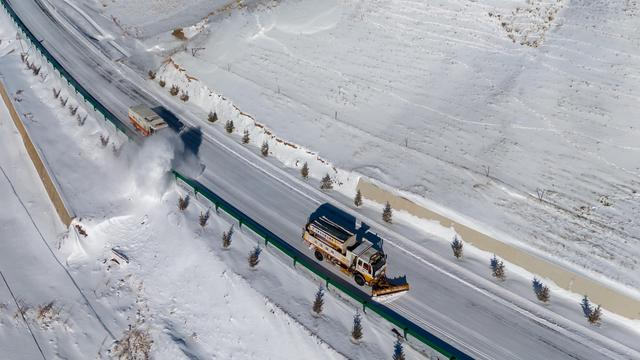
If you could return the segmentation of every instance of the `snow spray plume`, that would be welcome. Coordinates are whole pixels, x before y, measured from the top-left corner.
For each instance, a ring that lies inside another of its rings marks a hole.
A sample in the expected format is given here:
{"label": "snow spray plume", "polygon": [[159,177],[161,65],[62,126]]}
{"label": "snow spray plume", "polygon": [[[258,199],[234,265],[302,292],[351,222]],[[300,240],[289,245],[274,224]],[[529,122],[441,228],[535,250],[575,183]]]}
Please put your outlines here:
{"label": "snow spray plume", "polygon": [[129,161],[133,182],[133,187],[132,191],[136,194],[156,198],[160,198],[168,188],[171,181],[171,171],[174,160],[176,156],[176,149],[180,147],[180,142],[176,135],[170,132],[157,133],[150,137],[145,139],[141,146],[134,146],[128,147],[127,157]]}

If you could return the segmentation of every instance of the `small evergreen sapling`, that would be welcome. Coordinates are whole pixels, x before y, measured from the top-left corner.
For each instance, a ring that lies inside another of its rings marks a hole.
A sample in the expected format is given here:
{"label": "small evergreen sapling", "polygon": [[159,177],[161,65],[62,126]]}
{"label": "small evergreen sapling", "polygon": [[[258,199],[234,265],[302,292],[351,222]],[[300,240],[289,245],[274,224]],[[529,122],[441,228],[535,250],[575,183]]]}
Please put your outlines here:
{"label": "small evergreen sapling", "polygon": [[312,309],[314,314],[318,316],[322,313],[324,302],[324,290],[322,286],[320,286],[317,291],[315,297],[315,298]]}
{"label": "small evergreen sapling", "polygon": [[217,113],[215,112],[210,112],[208,115],[208,121],[212,123],[216,122],[218,119]]}
{"label": "small evergreen sapling", "polygon": [[382,217],[383,220],[388,223],[392,223],[392,209],[390,203],[387,201],[383,210]]}
{"label": "small evergreen sapling", "polygon": [[264,141],[261,147],[261,154],[266,157],[269,153],[269,145],[267,141]]}
{"label": "small evergreen sapling", "polygon": [[249,266],[253,269],[258,265],[260,260],[259,257],[262,251],[263,250],[259,247],[261,246],[256,246],[255,248],[250,251],[248,259]]}
{"label": "small evergreen sapling", "polygon": [[321,181],[321,186],[319,187],[323,190],[328,190],[333,189],[333,182],[329,175],[330,174],[326,174]]}
{"label": "small evergreen sapling", "polygon": [[362,199],[362,195],[360,190],[358,189],[354,199],[354,204],[356,207],[360,207],[361,206],[363,202]]}
{"label": "small evergreen sapling", "polygon": [[173,97],[174,96],[178,95],[180,88],[176,85],[172,85],[170,89],[170,93]]}
{"label": "small evergreen sapling", "polygon": [[106,147],[108,145],[109,141],[109,136],[104,136],[106,135],[102,134],[100,136],[100,142],[102,146],[102,147]]}
{"label": "small evergreen sapling", "polygon": [[302,167],[300,171],[300,173],[303,179],[308,179],[309,174],[309,170],[307,162],[305,162]]}
{"label": "small evergreen sapling", "polygon": [[248,144],[250,140],[249,130],[245,129],[243,134],[242,141],[243,144]]}
{"label": "small evergreen sapling", "polygon": [[463,255],[463,245],[462,241],[457,238],[457,236],[454,236],[454,240],[452,241],[451,246],[454,256],[458,259],[460,259]]}
{"label": "small evergreen sapling", "polygon": [[210,216],[210,211],[208,210],[204,213],[201,212],[199,218],[199,222],[200,226],[204,228],[206,226]]}
{"label": "small evergreen sapling", "polygon": [[178,200],[178,206],[179,210],[183,211],[186,210],[189,204],[189,200],[190,200],[189,196],[184,197],[184,199],[181,195]]}
{"label": "small evergreen sapling", "polygon": [[581,302],[581,307],[583,312],[589,323],[595,325],[599,325],[601,320],[601,306],[599,305],[594,308],[591,303],[587,295],[584,296]]}
{"label": "small evergreen sapling", "polygon": [[182,91],[182,92],[179,98],[184,102],[187,102],[189,99],[190,98],[188,92]]}
{"label": "small evergreen sapling", "polygon": [[235,128],[234,124],[232,120],[228,120],[225,125],[225,128],[226,132],[230,134],[233,133],[233,132]]}
{"label": "small evergreen sapling", "polygon": [[227,232],[223,232],[222,239],[222,247],[226,249],[230,247],[232,241],[232,237],[234,232],[234,227],[233,224]]}
{"label": "small evergreen sapling", "polygon": [[492,276],[493,276],[500,280],[504,280],[506,275],[505,272],[504,265],[503,261],[498,259],[495,255],[493,257],[490,261],[490,266],[492,270]]}
{"label": "small evergreen sapling", "polygon": [[394,351],[392,359],[395,360],[406,360],[406,359],[403,348],[402,343],[398,337],[394,345]]}
{"label": "small evergreen sapling", "polygon": [[356,313],[353,320],[353,326],[351,334],[353,340],[358,341],[363,337],[362,320],[360,313]]}
{"label": "small evergreen sapling", "polygon": [[163,89],[166,85],[166,81],[164,79],[160,79],[159,82],[159,84]]}
{"label": "small evergreen sapling", "polygon": [[533,281],[532,282],[533,290],[539,300],[545,303],[549,301],[550,297],[550,292],[549,288],[536,278],[534,277]]}
{"label": "small evergreen sapling", "polygon": [[151,70],[150,71],[149,69],[148,74],[149,79],[154,80],[156,77],[156,72],[155,72]]}

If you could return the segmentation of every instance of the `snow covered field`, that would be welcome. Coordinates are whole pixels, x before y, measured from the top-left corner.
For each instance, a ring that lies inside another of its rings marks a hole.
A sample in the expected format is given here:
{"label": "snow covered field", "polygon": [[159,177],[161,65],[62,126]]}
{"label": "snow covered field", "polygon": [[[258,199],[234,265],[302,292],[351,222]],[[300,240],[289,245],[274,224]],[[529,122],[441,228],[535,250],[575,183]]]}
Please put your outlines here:
{"label": "snow covered field", "polygon": [[[245,258],[256,241],[237,228],[230,250],[221,250],[220,235],[230,227],[230,220],[213,213],[205,229],[198,226],[198,215],[207,210],[194,200],[185,213],[177,209],[177,197],[185,194],[171,182],[168,174],[179,140],[169,137],[156,137],[139,150],[133,142],[123,143],[108,124],[89,115],[83,125],[53,98],[51,88],[62,86],[55,76],[34,76],[23,67],[16,51],[19,47],[12,30],[0,27],[0,73],[6,81],[33,139],[40,147],[71,206],[80,217],[76,223],[80,228],[69,231],[61,226],[4,107],[0,107],[0,138],[2,146],[0,188],[3,206],[0,212],[0,270],[7,279],[46,358],[86,359],[89,353],[92,358],[118,358],[118,346],[113,342],[125,338],[126,334],[136,334],[149,345],[152,358],[296,359],[388,358],[393,350],[394,335],[380,318],[373,315],[363,316],[365,332],[362,345],[355,345],[349,341],[352,317],[360,308],[327,292],[323,316],[317,318],[310,313],[311,302],[319,284],[265,249],[257,270],[249,270]],[[2,284],[0,292],[0,357],[32,359],[40,355],[6,287]],[[75,104],[75,97],[64,89],[59,98],[68,98],[68,104]],[[407,355],[420,357],[414,349],[405,348]],[[100,135],[110,138],[105,146],[101,145]],[[80,118],[87,114],[81,105]]]}
{"label": "snow covered field", "polygon": [[[141,166],[145,169],[139,174],[135,174],[128,176],[124,180],[120,177],[109,177],[107,173],[99,173],[100,183],[107,180],[110,184],[104,188],[107,190],[97,193],[93,191],[96,181],[86,181],[98,175],[92,173],[86,174],[82,171],[76,171],[66,172],[61,178],[66,188],[69,195],[80,210],[79,214],[85,214],[84,217],[89,217],[81,222],[90,234],[99,234],[97,244],[104,247],[107,252],[107,258],[112,256],[110,252],[110,246],[115,245],[124,247],[123,251],[128,255],[134,256],[139,262],[133,264],[138,264],[141,268],[134,272],[143,274],[172,261],[175,255],[179,260],[184,259],[183,263],[194,264],[198,269],[200,263],[209,261],[209,258],[205,256],[194,256],[194,254],[201,254],[203,249],[196,247],[190,247],[186,252],[179,251],[172,245],[168,245],[161,252],[153,254],[153,259],[145,250],[156,247],[161,248],[155,243],[153,238],[144,238],[140,233],[154,232],[158,229],[163,234],[165,229],[164,223],[168,221],[180,228],[176,234],[177,237],[183,239],[195,239],[196,243],[206,235],[207,231],[201,231],[196,224],[197,215],[201,209],[191,207],[185,218],[181,218],[181,213],[175,210],[176,194],[175,189],[168,188],[166,193],[161,194],[155,192],[140,194],[136,193],[141,189],[141,185],[148,179],[147,175],[152,174],[160,175],[161,169],[166,168],[171,160],[165,157],[156,158],[160,162],[149,165],[145,165],[140,161],[140,157],[133,156],[130,149],[125,148],[119,150],[121,140],[111,132],[110,138],[114,143],[116,151],[110,153],[111,144],[105,149],[101,150],[109,154],[114,154],[125,160],[125,164],[113,165],[118,162],[104,161],[103,154],[94,150],[99,147],[99,135],[110,133],[108,130],[99,126],[95,127],[96,124],[87,123],[82,127],[77,127],[75,119],[70,119],[70,123],[65,123],[65,127],[66,134],[56,133],[53,128],[46,128],[50,131],[45,131],[40,134],[41,138],[45,143],[50,144],[56,143],[56,145],[52,145],[51,151],[57,154],[69,152],[68,144],[76,139],[83,139],[76,150],[72,150],[72,153],[78,152],[79,156],[74,158],[72,162],[63,161],[62,169],[70,168],[82,163],[88,159],[98,168],[102,169],[107,168],[113,168],[113,171],[122,174],[126,174],[130,173],[129,166]],[[510,281],[502,285],[509,291],[500,291],[500,299],[505,305],[514,306],[511,302],[515,302],[518,309],[529,309],[533,310],[536,316],[544,317],[544,321],[551,319],[552,323],[562,323],[561,328],[567,326],[570,330],[577,324],[581,322],[581,315],[573,311],[575,306],[574,294],[570,294],[556,293],[554,288],[554,302],[549,308],[550,311],[544,310],[540,313],[541,310],[539,306],[530,304],[524,297],[518,298],[512,294],[507,294],[510,292],[522,294],[529,291],[528,278],[532,275],[518,270],[515,275],[510,275]],[[266,296],[279,304],[286,304],[294,308],[284,309],[291,314],[307,328],[319,327],[323,327],[324,322],[314,323],[312,318],[308,316],[308,307],[304,299],[314,292],[315,285],[311,283],[297,294],[291,295],[289,287],[281,288],[282,284],[295,283],[299,281],[296,275],[286,271],[287,266],[281,267],[273,273],[279,274],[274,281],[270,275],[266,278],[262,278],[252,283],[252,287],[257,288],[263,294],[270,294]],[[183,74],[179,74],[162,71],[159,75],[164,76],[164,75],[171,76],[171,81],[181,81],[181,86],[187,86],[183,83],[189,82],[193,84],[187,89],[191,92],[192,102],[203,107],[203,122],[210,107],[224,111],[220,113],[222,120],[231,116],[238,116],[238,109],[233,109],[233,104],[229,101],[228,93],[220,90],[213,84],[207,82],[213,79],[206,76],[198,77],[204,79],[206,83],[218,93],[223,94],[227,99],[211,96],[201,83],[192,79],[189,81]],[[350,317],[355,309],[348,306],[345,308],[341,305],[344,311],[339,318],[344,322],[337,327],[326,328],[320,332],[320,337],[327,340],[333,347],[337,348],[340,353],[347,349],[347,356],[352,357],[362,357],[366,353],[371,351],[378,354],[377,349],[359,347],[354,350],[353,345],[341,343],[339,339],[345,340],[342,336],[337,339],[325,335],[330,334],[340,333],[348,331]],[[500,27],[504,29],[508,39],[515,38],[534,48],[536,46],[540,47],[549,36],[544,29],[544,21],[541,21],[542,25],[540,30],[544,30],[534,34],[535,27],[522,29],[510,29],[508,25],[518,21],[522,15],[523,10],[515,10],[514,16],[508,18],[504,25],[500,24]],[[441,240],[447,240],[447,235],[441,235],[447,232],[446,229],[435,229],[436,232],[441,232],[433,240],[431,235],[428,239],[422,239],[425,235],[420,233],[416,233],[416,239],[421,239],[415,243],[425,247],[422,249],[416,249],[416,252],[437,264],[444,261],[435,261],[431,255],[427,255],[426,252],[433,252],[436,257],[444,257],[448,255],[448,244]],[[625,330],[625,325],[614,321],[607,321],[606,327],[593,329],[582,329],[580,325],[578,332],[582,335],[586,334],[599,338],[599,341],[605,339],[600,334],[605,334],[611,339],[615,339],[626,344],[633,344],[633,341],[629,341],[633,335],[633,331]],[[256,272],[247,271],[246,266],[246,253],[251,245],[251,241],[242,242],[237,245],[239,252],[227,259],[224,254],[235,254],[232,252],[223,252],[221,256],[225,259],[225,264],[236,273],[249,282],[255,277]],[[473,275],[467,272],[470,270],[479,274],[486,271],[484,261],[480,261],[484,255],[476,256],[475,252],[471,249],[473,255],[460,265],[439,264],[450,276],[452,268],[457,268],[452,272],[457,275],[464,274],[465,278],[473,277],[473,282],[477,283],[479,275]],[[302,148],[295,151],[285,152],[279,151],[280,147],[276,143],[272,142],[272,147],[275,156],[284,161],[286,165],[294,167],[300,167],[300,161],[296,161],[315,158],[315,154],[307,154],[306,149]],[[157,38],[148,38],[145,40],[153,52],[159,49],[158,53],[167,52],[159,48],[163,46],[185,46],[185,44],[179,45],[180,41],[173,36],[167,33],[163,33]],[[78,242],[80,246],[72,246],[64,249],[71,255],[73,260],[79,259],[80,261],[88,255],[94,254],[95,258],[95,249],[85,240],[81,238]],[[289,137],[285,136],[270,122],[270,118],[258,116],[259,111],[249,111],[259,122],[268,125],[269,129],[286,141],[294,141],[303,145],[307,148],[313,150],[319,149],[305,143],[297,141],[297,137]],[[205,347],[204,350],[195,344],[185,340],[185,333],[182,328],[178,331],[179,336],[170,338],[180,343],[185,342],[187,351],[202,355],[206,355],[209,348]],[[259,14],[270,13],[263,8],[256,10],[252,8],[248,10],[241,10],[238,16],[237,12],[226,20],[216,20],[223,23],[237,20],[238,18],[243,19],[252,18],[255,10]],[[159,154],[170,154],[173,147],[172,143],[157,142],[154,146],[146,148],[146,153]],[[355,183],[346,171],[341,171],[336,176],[340,181],[349,180],[343,184],[342,188],[347,194],[351,190]],[[436,306],[434,300],[438,301],[442,300],[435,294],[429,294],[429,301],[422,299],[416,303],[412,304],[411,309],[419,309],[425,306]],[[542,334],[539,328],[529,334],[523,334],[522,338],[515,336],[508,341],[514,341],[514,345],[505,346],[504,352],[514,348],[515,343],[522,341],[522,344],[531,338],[536,337],[530,335],[537,334]],[[209,247],[210,249],[217,250],[216,245],[221,231],[227,228],[228,224],[222,223],[212,223],[211,227],[217,233],[213,235],[213,247]],[[167,296],[158,289],[164,289],[178,281],[179,283],[179,279],[170,279],[174,282],[164,283],[162,287],[152,288],[153,298],[161,301]],[[313,164],[312,169],[312,176],[317,179],[323,175],[324,171],[330,170],[331,164],[321,165]],[[262,133],[260,129],[251,129],[252,143],[259,146],[262,140],[270,138]],[[375,332],[375,344],[382,344],[390,342],[388,330],[383,333],[379,333]],[[198,25],[185,30],[186,36],[191,37],[205,28],[201,25],[207,22],[202,23],[198,17]],[[403,235],[408,231],[414,231],[406,227],[405,220],[401,216],[398,220],[398,225],[394,225],[394,231],[399,231],[398,226],[402,227]],[[133,206],[129,203],[118,200],[114,200],[114,194],[125,194],[130,195],[129,202],[140,202]],[[196,36],[193,43],[186,45],[187,47],[196,46],[199,44],[206,44],[207,39],[202,36]],[[250,117],[239,122],[238,133],[246,126],[254,124]],[[147,210],[152,208],[159,202],[166,204],[168,211],[162,212],[161,210],[155,211]],[[270,95],[263,96],[259,93],[251,94],[258,103],[269,100]],[[490,293],[494,293],[496,286],[492,284],[487,284],[486,280],[478,283],[482,284],[480,290],[484,291],[485,286],[489,289]],[[369,207],[361,211],[371,217],[379,216],[373,207]],[[433,282],[428,279],[424,279],[424,274],[414,274],[414,278],[420,276],[420,285],[424,286]],[[334,120],[328,119],[320,120],[332,123],[336,120],[341,120],[342,110],[337,113],[328,114],[334,117]],[[491,316],[471,316],[477,321],[479,321],[486,325],[495,323],[497,321],[489,322],[485,322],[486,318]],[[240,84],[237,88],[237,93],[241,93],[247,90],[253,89],[251,85],[246,88],[244,84]],[[513,329],[520,329],[522,324],[519,321],[521,315],[518,315],[510,325],[518,324]],[[504,190],[515,196],[519,195],[517,190],[506,188],[506,184],[502,184]],[[335,146],[333,142],[328,142],[323,146],[329,146],[332,151],[338,152],[339,147]],[[335,162],[336,160],[326,155],[327,152],[320,149],[320,155],[329,160]],[[198,277],[201,273],[195,270],[191,272],[186,272],[187,276]],[[50,97],[50,89],[41,91],[42,98]],[[174,20],[181,23],[185,22],[182,14],[175,16]],[[226,65],[226,72],[233,72],[235,63]],[[280,95],[284,95],[283,88],[277,86],[275,93]],[[408,139],[403,141],[404,151],[411,145]],[[493,13],[488,17],[497,18],[499,14],[501,19],[506,19],[502,14]],[[557,318],[553,312],[558,312],[567,317],[566,319]],[[271,265],[267,257],[263,263],[269,270]],[[274,294],[269,292],[272,286],[277,289],[283,289]],[[184,63],[189,63],[186,61],[192,57],[189,51],[187,56],[183,57]],[[319,26],[318,34],[327,30],[323,26]],[[149,226],[154,229],[146,228],[143,230],[137,229],[139,223],[142,227]],[[184,353],[185,346],[178,345],[176,348]],[[555,6],[546,13],[555,15]],[[482,308],[488,310],[487,305],[483,300],[483,305],[477,304]],[[176,349],[175,344],[169,343],[168,348]],[[348,353],[348,351],[363,351],[354,356],[354,353]],[[343,168],[349,170],[353,170],[343,164],[338,164]],[[475,335],[470,336],[474,339],[472,345],[477,345]],[[240,103],[240,109],[244,111],[248,110]],[[135,240],[127,241],[121,239],[130,237]],[[494,169],[490,168],[489,175],[493,176]],[[490,314],[497,315],[492,306]],[[455,328],[446,328],[445,330],[455,332]],[[438,304],[437,309],[443,310],[443,305]],[[104,19],[95,18],[103,25]],[[304,136],[312,137],[312,133],[305,133]],[[197,58],[202,57],[202,51],[199,51]],[[207,32],[211,32],[211,26],[208,24]],[[189,111],[194,111],[193,106],[188,106]],[[61,136],[68,141],[58,141]],[[224,73],[225,69],[217,69],[218,72]],[[402,243],[402,246],[407,246],[411,249],[411,245]],[[432,232],[431,225],[426,225],[429,227],[428,232]],[[292,296],[297,299],[295,301],[289,301]],[[135,265],[130,265],[126,265],[131,270]],[[193,75],[189,67],[186,72]],[[302,123],[292,124],[292,129],[296,126]],[[132,15],[128,20],[134,19],[136,15]],[[360,161],[357,159],[348,159],[348,161]],[[314,14],[320,11],[317,9],[313,9]],[[185,290],[194,291],[193,289],[185,287]],[[103,39],[111,39],[107,34]],[[167,330],[166,332],[173,334],[173,330]],[[133,4],[130,6],[141,6],[141,4]],[[216,353],[219,351],[224,351],[224,349],[216,349]],[[578,350],[574,355],[580,357]],[[5,40],[10,40],[12,36],[8,36]],[[160,253],[161,261],[156,257]],[[27,104],[29,109],[34,104]],[[87,196],[86,193],[92,193],[91,197]],[[484,345],[487,345],[482,340],[478,340]],[[230,99],[237,103],[235,97]],[[157,86],[157,84],[149,84],[149,86]],[[603,199],[603,207],[607,199]],[[287,277],[285,282],[281,276]],[[273,282],[266,281],[267,286],[264,281],[269,279]],[[162,322],[158,327],[165,326]],[[469,296],[469,290],[464,293]],[[79,23],[82,22],[78,19],[74,19]],[[144,288],[149,289],[148,283]],[[302,2],[292,4],[306,4]],[[315,21],[313,26],[319,25]],[[213,104],[206,104],[210,100]],[[69,111],[62,111],[63,115]],[[463,340],[470,340],[466,336]],[[194,90],[200,90],[200,93],[195,92]],[[171,67],[165,67],[164,69],[171,69]],[[486,172],[481,175],[486,177]],[[464,329],[468,334],[469,329]],[[281,9],[279,6],[273,9]],[[218,24],[218,22],[214,22],[210,24]],[[282,146],[290,146],[283,143]],[[212,158],[211,164],[215,164]],[[509,299],[506,303],[503,299]],[[624,321],[623,324],[631,324]],[[567,349],[570,348],[567,341]],[[568,324],[565,320],[570,319]],[[560,343],[565,340],[559,339]],[[326,14],[319,17],[324,18]],[[215,166],[213,174],[215,177]],[[115,234],[110,231],[114,229]],[[146,283],[154,281],[147,280]],[[524,17],[527,13],[525,9]],[[264,108],[269,108],[266,104]],[[228,114],[223,112],[228,110]],[[406,251],[406,247],[401,249]],[[609,319],[609,314],[607,314],[607,319]],[[189,227],[191,232],[187,231]],[[196,287],[198,292],[200,288]],[[221,314],[227,314],[222,311]],[[614,341],[609,344],[615,344]],[[385,348],[384,351],[390,351]],[[174,354],[169,351],[168,354]],[[207,270],[212,268],[206,267]],[[62,0],[58,2],[62,4]],[[307,2],[306,6],[310,6]],[[172,49],[168,49],[170,53]],[[161,182],[158,186],[162,186]],[[113,189],[109,189],[112,185]],[[164,258],[161,254],[165,254]],[[422,294],[418,292],[414,294]],[[203,332],[207,333],[207,329]],[[629,354],[635,353],[631,351]],[[534,206],[537,203],[533,202]],[[158,322],[153,323],[158,325]],[[457,324],[462,326],[462,323]],[[255,357],[255,354],[250,355]],[[90,24],[88,26],[95,26]],[[493,179],[494,182],[498,180]],[[121,184],[117,186],[114,184]],[[176,59],[180,58],[179,55]],[[179,63],[183,66],[183,63]],[[165,40],[172,39],[169,41]],[[154,295],[161,294],[158,296]]]}
{"label": "snow covered field", "polygon": [[[316,152],[339,168],[365,175],[424,198],[424,203],[444,210],[449,215],[476,226],[502,240],[524,246],[545,257],[593,277],[610,280],[632,291],[640,285],[637,259],[640,254],[640,230],[638,218],[639,130],[634,122],[640,95],[638,83],[640,64],[637,2],[533,1],[443,2],[382,1],[368,2],[301,0],[254,6],[214,19],[173,60],[191,76],[190,89],[207,87],[227,98],[281,138]],[[144,43],[161,54],[176,43],[166,41],[166,34],[147,34]],[[169,84],[175,77],[167,66]],[[195,55],[188,49],[203,47]]]}

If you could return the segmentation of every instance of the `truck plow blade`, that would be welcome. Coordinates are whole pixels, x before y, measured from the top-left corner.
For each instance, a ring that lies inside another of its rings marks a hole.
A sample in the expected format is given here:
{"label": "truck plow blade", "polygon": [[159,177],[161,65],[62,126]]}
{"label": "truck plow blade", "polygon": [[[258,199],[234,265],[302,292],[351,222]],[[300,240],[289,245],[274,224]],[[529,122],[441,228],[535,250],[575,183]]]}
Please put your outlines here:
{"label": "truck plow blade", "polygon": [[372,296],[378,300],[382,300],[382,298],[392,298],[394,299],[400,296],[390,296],[393,295],[400,295],[408,291],[409,291],[410,287],[406,280],[406,277],[401,277],[390,279],[383,277],[375,284],[372,287]]}

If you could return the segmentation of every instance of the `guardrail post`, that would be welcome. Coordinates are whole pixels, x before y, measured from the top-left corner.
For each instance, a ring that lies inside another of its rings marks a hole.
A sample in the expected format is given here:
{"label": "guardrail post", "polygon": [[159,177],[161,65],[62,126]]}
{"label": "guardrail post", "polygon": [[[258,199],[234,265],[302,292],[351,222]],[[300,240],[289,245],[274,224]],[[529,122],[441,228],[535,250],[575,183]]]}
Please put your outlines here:
{"label": "guardrail post", "polygon": [[404,328],[403,329],[403,336],[406,341],[407,339],[407,334],[408,328],[406,327]]}
{"label": "guardrail post", "polygon": [[298,259],[299,258],[295,257],[293,259],[293,267],[296,267],[296,262],[297,264]]}
{"label": "guardrail post", "polygon": [[366,312],[367,301],[363,301],[362,304],[363,313],[367,313]]}
{"label": "guardrail post", "polygon": [[242,228],[243,222],[242,218],[241,217],[238,219],[239,223],[239,228]]}
{"label": "guardrail post", "polygon": [[269,243],[269,241],[268,236],[266,236],[264,237],[265,243],[265,247],[267,247]]}

